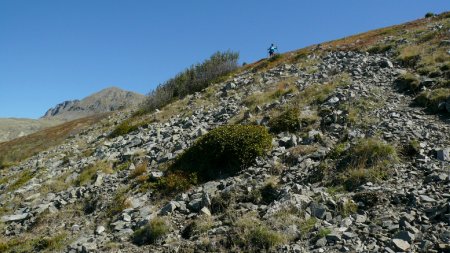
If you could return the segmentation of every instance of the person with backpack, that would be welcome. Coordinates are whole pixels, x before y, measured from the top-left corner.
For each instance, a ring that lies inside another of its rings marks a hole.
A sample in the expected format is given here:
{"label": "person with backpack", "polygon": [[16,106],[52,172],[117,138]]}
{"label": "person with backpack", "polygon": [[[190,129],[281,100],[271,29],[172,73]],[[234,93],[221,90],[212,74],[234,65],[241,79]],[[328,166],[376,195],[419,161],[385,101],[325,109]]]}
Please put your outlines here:
{"label": "person with backpack", "polygon": [[277,47],[272,43],[270,47],[268,48],[269,56],[270,57],[272,57],[275,53],[275,52],[277,49]]}

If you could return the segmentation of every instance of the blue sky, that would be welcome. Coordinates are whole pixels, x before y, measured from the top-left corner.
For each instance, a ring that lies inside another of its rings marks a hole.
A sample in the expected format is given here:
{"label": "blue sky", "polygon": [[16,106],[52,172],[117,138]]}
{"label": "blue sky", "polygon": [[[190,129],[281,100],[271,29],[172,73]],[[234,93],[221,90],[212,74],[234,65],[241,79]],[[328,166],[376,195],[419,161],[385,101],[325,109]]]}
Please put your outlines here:
{"label": "blue sky", "polygon": [[323,0],[305,1],[293,0],[277,1],[255,0],[169,0],[161,1],[139,0],[0,0],[0,117],[20,117],[37,118],[43,115],[47,109],[65,100],[79,99],[109,86],[115,86],[144,94],[192,64],[200,62],[215,52],[229,49],[240,52],[242,62],[253,62],[266,56],[266,49],[272,41],[278,45],[280,52],[287,51],[373,29],[422,18],[426,12],[439,13],[450,10],[450,2],[446,0],[378,0],[374,1],[348,0]]}

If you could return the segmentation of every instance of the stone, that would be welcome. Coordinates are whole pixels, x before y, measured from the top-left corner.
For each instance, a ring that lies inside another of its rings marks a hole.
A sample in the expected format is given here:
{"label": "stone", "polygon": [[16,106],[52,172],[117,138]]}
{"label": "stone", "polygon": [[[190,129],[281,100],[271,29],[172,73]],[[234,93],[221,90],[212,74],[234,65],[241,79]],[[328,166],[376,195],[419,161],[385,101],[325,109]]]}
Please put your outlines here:
{"label": "stone", "polygon": [[153,171],[151,172],[150,173],[150,179],[152,180],[156,180],[162,177],[163,177],[163,172],[161,171]]}
{"label": "stone", "polygon": [[326,246],[327,240],[325,237],[323,238],[321,238],[316,241],[315,246],[318,247],[322,247]]}
{"label": "stone", "polygon": [[419,195],[421,201],[430,203],[435,202],[436,202],[436,200],[426,195]]}
{"label": "stone", "polygon": [[96,234],[98,235],[102,234],[105,230],[105,227],[103,226],[97,226],[96,230],[95,231]]}
{"label": "stone", "polygon": [[130,222],[131,220],[131,216],[128,214],[127,213],[123,213],[122,216],[122,220],[126,222]]}
{"label": "stone", "polygon": [[356,214],[355,217],[355,222],[358,223],[362,223],[366,222],[367,219],[366,215],[362,215]]}
{"label": "stone", "polygon": [[1,222],[5,222],[20,221],[26,219],[29,215],[28,213],[24,213],[20,214],[10,215],[2,216],[1,220],[3,221]]}
{"label": "stone", "polygon": [[168,214],[171,213],[176,210],[177,206],[175,202],[173,201],[171,201],[160,210],[160,214],[163,215],[163,216]]}
{"label": "stone", "polygon": [[201,212],[199,213],[207,216],[211,216],[212,215],[210,211],[207,207],[203,207],[200,211]]}
{"label": "stone", "polygon": [[322,205],[317,204],[313,203],[310,207],[311,211],[311,214],[317,218],[322,219],[325,217],[327,209]]}
{"label": "stone", "polygon": [[95,179],[94,186],[99,187],[102,185],[103,181],[103,175],[101,174],[97,174],[96,181]]}
{"label": "stone", "polygon": [[450,148],[444,148],[446,149],[437,150],[437,159],[443,161],[450,161]]}
{"label": "stone", "polygon": [[326,236],[327,241],[332,242],[336,242],[341,240],[341,235],[340,235],[336,233],[333,232],[327,235]]}
{"label": "stone", "polygon": [[229,90],[234,89],[236,88],[236,84],[232,82],[228,83],[227,83],[225,87],[225,90]]}
{"label": "stone", "polygon": [[414,234],[411,233],[407,231],[399,231],[395,236],[395,238],[400,239],[401,239],[408,242],[409,243],[413,243],[415,239],[415,238]]}
{"label": "stone", "polygon": [[394,68],[394,66],[392,62],[386,59],[382,60],[380,63],[380,67],[385,68]]}
{"label": "stone", "polygon": [[404,252],[405,252],[410,249],[410,245],[407,241],[400,239],[393,239],[392,242],[393,246],[398,250],[400,250]]}

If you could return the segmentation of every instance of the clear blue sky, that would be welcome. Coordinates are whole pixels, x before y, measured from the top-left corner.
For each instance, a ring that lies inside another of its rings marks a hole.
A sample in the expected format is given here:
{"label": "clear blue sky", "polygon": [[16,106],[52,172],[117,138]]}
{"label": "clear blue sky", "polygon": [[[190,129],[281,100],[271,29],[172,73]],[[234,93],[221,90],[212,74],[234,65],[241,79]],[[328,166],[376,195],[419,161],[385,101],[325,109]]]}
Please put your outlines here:
{"label": "clear blue sky", "polygon": [[275,1],[255,0],[168,0],[162,1],[134,0],[0,0],[0,117],[20,117],[39,118],[49,108],[65,100],[81,98],[107,87],[114,86],[146,94],[156,86],[192,64],[202,61],[216,51],[229,49],[240,52],[242,62],[252,62],[265,57],[267,48],[272,41],[277,44],[281,52],[287,51],[373,29],[421,18],[428,12],[439,13],[450,10],[450,1],[446,0],[327,0],[302,1],[298,0]]}

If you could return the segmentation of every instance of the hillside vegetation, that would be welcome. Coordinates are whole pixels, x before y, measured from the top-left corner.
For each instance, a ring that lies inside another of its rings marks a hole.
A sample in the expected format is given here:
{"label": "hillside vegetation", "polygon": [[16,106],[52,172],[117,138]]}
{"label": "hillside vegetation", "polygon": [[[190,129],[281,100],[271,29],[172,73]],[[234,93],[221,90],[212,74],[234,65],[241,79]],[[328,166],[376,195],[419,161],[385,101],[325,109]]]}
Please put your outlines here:
{"label": "hillside vegetation", "polygon": [[312,46],[238,67],[236,54],[229,52],[216,54],[205,62],[191,67],[161,85],[147,97],[147,102],[140,110],[95,117],[37,134],[32,138],[0,145],[0,154],[7,159],[0,172],[0,252],[310,252],[448,252],[450,248],[450,95],[448,83],[450,57],[450,12],[414,21]]}

